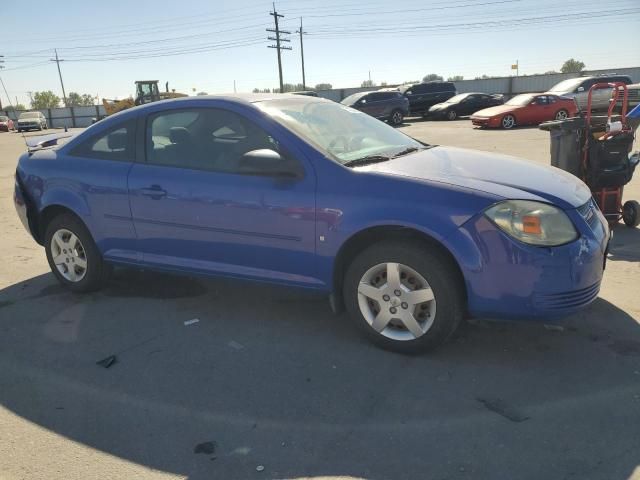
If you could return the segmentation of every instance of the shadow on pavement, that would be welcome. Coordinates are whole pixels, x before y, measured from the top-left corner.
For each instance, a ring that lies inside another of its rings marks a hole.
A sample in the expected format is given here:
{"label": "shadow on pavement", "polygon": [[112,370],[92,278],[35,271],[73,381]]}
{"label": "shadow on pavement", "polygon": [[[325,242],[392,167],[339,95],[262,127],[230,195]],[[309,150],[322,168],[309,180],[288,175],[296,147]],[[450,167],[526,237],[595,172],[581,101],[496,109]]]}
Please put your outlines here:
{"label": "shadow on pavement", "polygon": [[629,228],[620,223],[613,231],[613,238],[611,242],[609,260],[615,261],[619,260],[626,261],[640,261],[640,228]]}
{"label": "shadow on pavement", "polygon": [[[51,275],[38,276],[0,291],[0,405],[23,418],[60,435],[131,462],[192,478],[283,478],[343,476],[372,479],[460,478],[523,479],[558,478],[627,478],[638,465],[640,399],[640,330],[634,318],[603,299],[597,300],[591,308],[550,330],[539,324],[476,322],[464,326],[450,343],[431,355],[407,357],[378,350],[360,338],[345,316],[332,316],[326,299],[284,289],[119,269],[110,285],[102,292],[79,297],[60,288]],[[118,360],[108,369],[95,362],[114,354]],[[200,320],[185,327],[185,320]]]}

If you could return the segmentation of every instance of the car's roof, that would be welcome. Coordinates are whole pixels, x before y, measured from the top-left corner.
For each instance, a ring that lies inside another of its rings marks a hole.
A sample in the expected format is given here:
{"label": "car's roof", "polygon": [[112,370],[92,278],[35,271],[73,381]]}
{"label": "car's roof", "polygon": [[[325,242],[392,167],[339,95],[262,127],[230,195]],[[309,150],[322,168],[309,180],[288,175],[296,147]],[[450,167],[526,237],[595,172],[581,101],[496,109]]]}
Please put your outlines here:
{"label": "car's roof", "polygon": [[162,101],[164,102],[182,102],[199,101],[204,99],[219,100],[237,101],[245,103],[254,103],[264,101],[280,99],[289,99],[313,101],[326,101],[323,98],[303,95],[297,95],[289,93],[279,94],[281,93],[231,93],[227,94],[207,95],[181,97]]}

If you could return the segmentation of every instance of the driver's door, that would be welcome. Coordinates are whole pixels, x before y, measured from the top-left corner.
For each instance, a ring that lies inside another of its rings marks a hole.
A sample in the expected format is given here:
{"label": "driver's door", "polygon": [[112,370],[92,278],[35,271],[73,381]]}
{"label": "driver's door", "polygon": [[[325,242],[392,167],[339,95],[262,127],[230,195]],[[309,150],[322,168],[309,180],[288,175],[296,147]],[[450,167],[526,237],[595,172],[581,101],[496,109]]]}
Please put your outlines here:
{"label": "driver's door", "polygon": [[538,124],[545,121],[553,118],[553,114],[552,107],[549,102],[548,96],[544,95],[540,95],[535,97],[527,109],[528,117],[528,123],[533,124]]}
{"label": "driver's door", "polygon": [[[145,130],[146,162],[135,164],[129,176],[129,187],[131,210],[144,262],[160,266],[308,285],[317,284],[315,268],[315,177],[305,159],[292,157],[285,138],[279,138],[243,116],[227,110],[206,108],[161,111],[148,117]],[[259,149],[274,149],[298,162],[302,174],[296,177],[276,177],[265,174],[242,174],[240,164],[243,153]]]}

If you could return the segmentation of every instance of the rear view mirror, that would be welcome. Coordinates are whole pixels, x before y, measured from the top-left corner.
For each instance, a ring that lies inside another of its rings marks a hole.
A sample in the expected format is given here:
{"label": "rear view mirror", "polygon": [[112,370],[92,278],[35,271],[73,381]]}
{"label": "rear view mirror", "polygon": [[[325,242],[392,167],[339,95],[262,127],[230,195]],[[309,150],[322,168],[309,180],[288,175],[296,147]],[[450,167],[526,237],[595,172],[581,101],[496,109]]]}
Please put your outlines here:
{"label": "rear view mirror", "polygon": [[239,168],[241,174],[281,177],[300,177],[302,174],[300,167],[296,162],[283,157],[276,151],[269,149],[256,149],[248,152],[241,156]]}

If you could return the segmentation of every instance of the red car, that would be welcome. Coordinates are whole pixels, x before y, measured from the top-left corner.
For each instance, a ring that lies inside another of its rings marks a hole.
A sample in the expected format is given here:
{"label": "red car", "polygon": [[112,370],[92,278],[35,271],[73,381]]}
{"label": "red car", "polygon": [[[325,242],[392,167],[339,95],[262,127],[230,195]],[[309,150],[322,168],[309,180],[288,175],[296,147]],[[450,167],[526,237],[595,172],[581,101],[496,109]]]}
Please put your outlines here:
{"label": "red car", "polygon": [[563,119],[577,115],[577,107],[573,99],[549,94],[521,94],[511,99],[503,105],[491,107],[477,112],[471,116],[473,125],[484,127],[498,127],[509,129],[517,125],[537,125],[545,121]]}
{"label": "red car", "polygon": [[6,116],[0,116],[0,131],[4,131],[8,132],[15,129],[13,121],[8,117]]}

